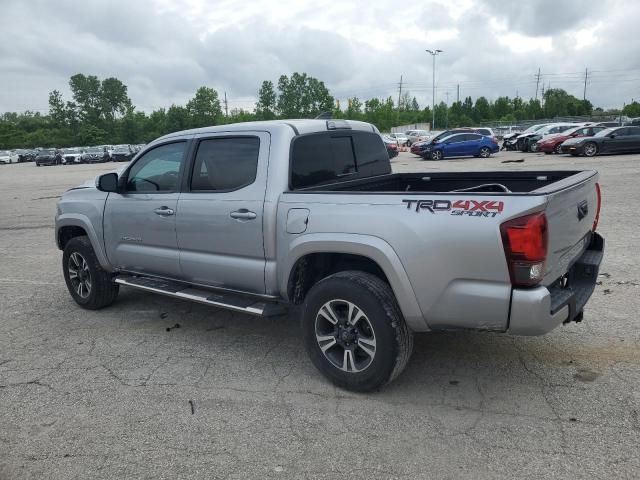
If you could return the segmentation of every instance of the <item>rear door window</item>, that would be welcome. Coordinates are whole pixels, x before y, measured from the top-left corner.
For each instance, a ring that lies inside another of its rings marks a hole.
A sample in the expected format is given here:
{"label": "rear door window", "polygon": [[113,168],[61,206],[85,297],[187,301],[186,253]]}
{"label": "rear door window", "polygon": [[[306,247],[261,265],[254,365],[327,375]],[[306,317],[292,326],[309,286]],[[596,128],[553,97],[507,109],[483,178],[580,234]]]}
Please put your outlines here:
{"label": "rear door window", "polygon": [[251,184],[255,181],[257,170],[260,141],[258,137],[231,137],[227,138],[215,138],[203,140],[199,143],[194,165],[191,182],[191,191],[225,191],[236,190]]}

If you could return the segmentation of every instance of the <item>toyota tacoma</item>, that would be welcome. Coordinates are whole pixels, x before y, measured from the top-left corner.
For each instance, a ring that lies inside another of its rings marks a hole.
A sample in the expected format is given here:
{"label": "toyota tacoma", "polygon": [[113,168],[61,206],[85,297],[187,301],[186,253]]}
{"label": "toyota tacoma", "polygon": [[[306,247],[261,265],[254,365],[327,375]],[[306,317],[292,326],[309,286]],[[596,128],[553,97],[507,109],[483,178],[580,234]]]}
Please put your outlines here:
{"label": "toyota tacoma", "polygon": [[258,316],[281,315],[289,305],[299,305],[303,340],[311,360],[321,373],[340,387],[362,392],[377,389],[399,376],[411,356],[414,332],[465,330],[491,331],[517,335],[542,335],[563,323],[582,320],[583,309],[594,289],[605,244],[597,229],[601,200],[596,171],[526,171],[467,173],[393,173],[384,142],[376,127],[363,122],[336,120],[285,120],[216,126],[168,134],[147,145],[129,165],[66,192],[57,204],[55,238],[62,255],[63,275],[72,298],[84,309],[100,309],[115,302],[120,287],[132,288]]}

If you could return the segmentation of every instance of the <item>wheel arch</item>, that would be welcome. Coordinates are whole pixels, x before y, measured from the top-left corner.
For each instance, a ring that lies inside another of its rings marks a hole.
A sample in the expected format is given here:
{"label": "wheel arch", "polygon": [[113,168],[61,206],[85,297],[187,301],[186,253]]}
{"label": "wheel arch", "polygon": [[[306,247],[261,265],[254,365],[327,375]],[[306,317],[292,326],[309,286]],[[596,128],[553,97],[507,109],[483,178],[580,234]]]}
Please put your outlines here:
{"label": "wheel arch", "polygon": [[58,217],[56,221],[56,229],[55,236],[57,247],[63,251],[68,241],[75,237],[86,235],[89,240],[101,266],[107,271],[111,271],[112,267],[105,254],[102,242],[89,220],[86,216],[77,214],[65,214]]}
{"label": "wheel arch", "polygon": [[377,237],[355,234],[311,234],[298,237],[290,246],[289,253],[284,261],[279,283],[280,293],[293,303],[302,303],[306,294],[318,281],[334,273],[347,270],[359,270],[374,274],[390,285],[407,324],[414,331],[429,331],[418,304],[416,296],[405,269],[396,253],[388,243]]}

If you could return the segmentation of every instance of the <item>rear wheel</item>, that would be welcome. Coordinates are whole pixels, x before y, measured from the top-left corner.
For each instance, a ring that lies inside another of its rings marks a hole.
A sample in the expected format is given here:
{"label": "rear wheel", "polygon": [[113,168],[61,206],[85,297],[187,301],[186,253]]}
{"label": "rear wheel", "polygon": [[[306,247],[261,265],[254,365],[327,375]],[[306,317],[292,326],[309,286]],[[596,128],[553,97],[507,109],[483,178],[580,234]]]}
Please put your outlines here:
{"label": "rear wheel", "polygon": [[559,144],[555,147],[554,152],[557,154],[561,154],[562,152],[562,150],[561,143]]}
{"label": "rear wheel", "polygon": [[334,274],[322,280],[311,289],[304,303],[302,325],[305,347],[315,367],[327,378],[339,387],[349,390],[363,392],[377,389],[395,379],[404,369],[411,354],[413,343],[412,332],[408,329],[389,285],[374,275],[358,271],[346,271]]}
{"label": "rear wheel", "polygon": [[491,154],[491,150],[487,147],[482,147],[479,151],[479,156],[483,158],[488,158]]}
{"label": "rear wheel", "polygon": [[589,142],[584,145],[583,151],[585,156],[589,157],[593,157],[594,156],[598,153],[598,149],[597,145],[593,142]]}
{"label": "rear wheel", "polygon": [[89,240],[87,236],[80,236],[71,239],[65,246],[63,254],[63,273],[67,287],[72,297],[77,304],[86,309],[95,310],[100,309],[112,304],[117,298],[119,286],[112,282],[111,275],[101,267]]}
{"label": "rear wheel", "polygon": [[442,159],[443,158],[443,154],[441,150],[435,150],[431,152],[431,159],[437,161]]}

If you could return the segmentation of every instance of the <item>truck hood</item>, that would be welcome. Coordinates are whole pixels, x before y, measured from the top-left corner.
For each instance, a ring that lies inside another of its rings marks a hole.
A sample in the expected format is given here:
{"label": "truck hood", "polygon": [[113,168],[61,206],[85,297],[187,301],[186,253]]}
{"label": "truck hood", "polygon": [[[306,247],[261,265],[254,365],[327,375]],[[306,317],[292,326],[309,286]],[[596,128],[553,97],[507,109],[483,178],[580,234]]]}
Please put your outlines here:
{"label": "truck hood", "polygon": [[[96,189],[96,185],[97,179],[101,174],[91,179],[87,180],[81,184],[71,188],[68,191],[83,189]],[[127,165],[121,165],[121,166],[109,172],[104,173],[116,173],[119,177],[127,167]]]}

